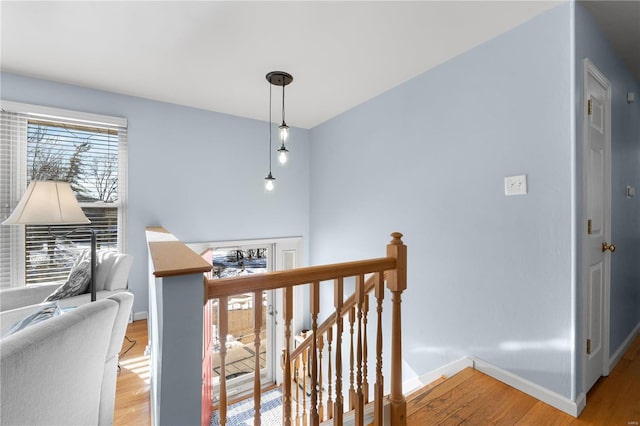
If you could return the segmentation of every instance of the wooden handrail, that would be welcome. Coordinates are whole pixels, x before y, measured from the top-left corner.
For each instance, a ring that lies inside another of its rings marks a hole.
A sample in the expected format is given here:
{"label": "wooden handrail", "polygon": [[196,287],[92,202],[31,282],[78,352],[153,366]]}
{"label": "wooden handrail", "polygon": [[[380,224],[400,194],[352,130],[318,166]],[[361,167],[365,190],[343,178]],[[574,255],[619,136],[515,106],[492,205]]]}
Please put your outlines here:
{"label": "wooden handrail", "polygon": [[[356,425],[363,426],[365,422],[365,407],[370,396],[368,377],[368,351],[367,328],[369,308],[369,295],[375,288],[376,326],[376,379],[373,390],[374,402],[374,423],[382,426],[384,379],[382,375],[382,303],[386,286],[391,293],[392,312],[390,393],[388,397],[391,425],[404,426],[406,422],[406,402],[401,391],[402,382],[401,313],[401,296],[406,287],[406,248],[399,233],[392,233],[392,240],[387,246],[387,257],[265,273],[216,279],[210,274],[204,276],[205,300],[219,299],[220,309],[220,405],[226,405],[226,374],[224,370],[226,347],[226,310],[228,298],[240,294],[253,293],[257,303],[263,291],[284,289],[284,347],[282,351],[283,383],[283,425],[288,426],[299,423],[315,425],[331,417],[336,424],[342,424],[344,409],[355,410]],[[299,346],[292,350],[292,340],[293,288],[299,285],[309,285],[309,308],[311,316],[311,332]],[[260,327],[262,315],[254,314],[254,351],[255,355],[254,390],[255,423],[259,425],[260,382],[259,375]],[[317,324],[320,310],[320,284],[333,281],[335,311],[321,324]],[[342,337],[345,317],[347,317],[348,364],[349,369],[343,369]],[[355,278],[355,293],[344,300],[344,280],[350,277]],[[336,334],[334,362],[331,352],[334,327]],[[226,420],[226,407],[220,407],[221,425]],[[325,390],[323,360],[326,360],[328,375]],[[331,392],[333,376],[335,376],[335,399]],[[348,374],[348,388],[341,383]],[[324,359],[325,345],[328,353]],[[331,368],[335,364],[335,375]]]}
{"label": "wooden handrail", "polygon": [[[334,311],[317,329],[317,334],[322,335],[331,327],[336,324],[336,316]],[[313,335],[309,334],[291,353],[291,359],[299,356],[306,347],[310,346]],[[356,303],[356,295],[352,294],[343,304],[341,310],[342,316],[347,315],[349,311]],[[375,274],[368,278],[365,284],[365,294],[369,293],[375,288],[379,275]]]}
{"label": "wooden handrail", "polygon": [[213,267],[165,229],[161,227],[146,227],[146,235],[150,254],[154,268],[154,276],[158,278],[209,272]]}
{"label": "wooden handrail", "polygon": [[376,272],[382,272],[396,268],[396,258],[392,257],[381,258],[300,268],[290,270],[270,272],[261,274],[214,279],[205,276],[207,300],[224,296],[231,296],[250,292],[288,288],[299,285],[336,279],[341,277],[363,275]]}

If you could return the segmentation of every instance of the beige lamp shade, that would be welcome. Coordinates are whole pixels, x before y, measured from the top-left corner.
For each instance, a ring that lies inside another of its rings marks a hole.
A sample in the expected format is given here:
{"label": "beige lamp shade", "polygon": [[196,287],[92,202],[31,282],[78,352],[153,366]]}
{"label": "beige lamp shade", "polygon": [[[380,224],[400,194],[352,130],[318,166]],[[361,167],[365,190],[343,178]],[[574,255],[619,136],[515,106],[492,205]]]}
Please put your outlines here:
{"label": "beige lamp shade", "polygon": [[2,224],[7,225],[17,224],[38,225],[73,224],[85,224],[90,222],[83,212],[77,200],[74,195],[69,183],[52,181],[32,181],[14,211]]}

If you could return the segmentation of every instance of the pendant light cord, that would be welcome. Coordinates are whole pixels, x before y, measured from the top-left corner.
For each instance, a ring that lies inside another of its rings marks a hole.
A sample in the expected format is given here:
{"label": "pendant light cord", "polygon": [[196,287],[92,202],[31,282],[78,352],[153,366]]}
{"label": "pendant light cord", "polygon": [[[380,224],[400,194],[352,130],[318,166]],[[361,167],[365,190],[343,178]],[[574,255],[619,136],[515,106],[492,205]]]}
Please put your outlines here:
{"label": "pendant light cord", "polygon": [[272,133],[271,129],[272,123],[271,124],[272,117],[271,113],[272,107],[272,84],[269,84],[270,91],[269,96],[269,119],[268,123],[269,129],[269,176],[271,176],[271,166],[272,158],[271,159],[272,152],[271,154],[272,148]]}
{"label": "pendant light cord", "polygon": [[282,122],[285,123],[286,123],[285,118],[285,85],[283,80],[283,84],[282,105]]}

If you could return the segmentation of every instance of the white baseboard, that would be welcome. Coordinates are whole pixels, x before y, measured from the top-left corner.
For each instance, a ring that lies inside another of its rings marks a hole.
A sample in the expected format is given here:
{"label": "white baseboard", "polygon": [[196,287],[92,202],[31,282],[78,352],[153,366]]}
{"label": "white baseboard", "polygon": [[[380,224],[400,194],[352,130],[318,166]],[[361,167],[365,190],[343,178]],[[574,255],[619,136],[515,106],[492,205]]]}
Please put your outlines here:
{"label": "white baseboard", "polygon": [[[471,367],[531,396],[568,414],[577,417],[584,408],[586,404],[586,395],[582,392],[575,402],[569,399],[532,382],[475,357],[466,357],[450,363],[419,377],[411,379],[403,383],[403,393],[407,395],[433,382],[443,376],[450,377],[456,374],[466,368]],[[640,327],[637,327],[639,332]]]}
{"label": "white baseboard", "polygon": [[577,417],[584,407],[586,400],[585,394],[580,395],[577,401],[573,401],[563,396],[521,377],[493,365],[487,362],[477,358],[473,358],[474,368],[481,372],[490,376],[541,401],[575,417]]}
{"label": "white baseboard", "polygon": [[416,378],[411,379],[403,383],[403,393],[406,395],[415,391],[433,382],[443,376],[447,377],[447,378],[456,374],[466,368],[473,367],[473,360],[465,356],[464,358],[457,360]]}
{"label": "white baseboard", "polygon": [[148,312],[144,311],[140,311],[142,312],[133,312],[132,317],[133,321],[143,320],[148,318]]}
{"label": "white baseboard", "polygon": [[609,364],[609,372],[613,371],[614,368],[622,357],[626,351],[633,342],[640,332],[640,322],[636,326],[618,348],[614,354],[610,357]]}
{"label": "white baseboard", "polygon": [[583,392],[578,395],[576,402],[577,415],[576,413],[575,417],[576,417],[582,412],[586,405],[586,393]]}

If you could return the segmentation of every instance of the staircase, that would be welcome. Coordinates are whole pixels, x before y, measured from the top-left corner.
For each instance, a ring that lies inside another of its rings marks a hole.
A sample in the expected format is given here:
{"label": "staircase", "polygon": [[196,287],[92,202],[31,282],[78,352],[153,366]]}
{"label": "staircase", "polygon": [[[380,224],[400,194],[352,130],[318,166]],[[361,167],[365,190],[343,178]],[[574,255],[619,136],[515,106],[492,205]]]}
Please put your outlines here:
{"label": "staircase", "polygon": [[[205,349],[203,356],[203,380],[202,425],[208,425],[213,407],[211,402],[215,397],[219,402],[220,425],[225,425],[227,417],[226,362],[226,337],[228,333],[228,299],[237,294],[254,293],[255,321],[254,353],[260,353],[261,302],[262,292],[266,290],[282,289],[284,296],[284,345],[281,364],[283,371],[282,391],[283,395],[282,425],[354,424],[359,425],[404,425],[406,420],[406,404],[402,390],[401,294],[406,288],[406,248],[399,233],[392,233],[392,240],[387,246],[387,257],[245,276],[217,279],[205,277],[206,300],[218,299],[220,348],[219,355],[219,395],[214,396],[212,382],[213,358],[209,349]],[[311,324],[307,337],[294,348],[293,331],[291,327],[294,312],[293,299],[293,287],[309,285]],[[324,323],[319,324],[321,285],[332,286],[334,311]],[[261,395],[260,367],[256,365],[253,384],[254,424],[261,425],[260,407]],[[391,332],[387,340],[383,338],[383,302],[386,294],[391,296]],[[385,395],[382,355],[384,346],[390,351],[389,394]],[[213,337],[205,325],[203,346],[210,347]],[[354,283],[355,290],[345,301],[345,283]],[[204,320],[210,322],[210,314],[205,305]]]}
{"label": "staircase", "polygon": [[[343,283],[337,283],[334,301],[335,313],[317,327],[316,333],[308,333],[291,353],[292,418],[295,424],[303,423],[309,420],[308,408],[312,392],[310,378],[313,373],[309,355],[315,342],[318,356],[317,385],[317,393],[318,421],[329,425],[334,419],[336,424],[348,423],[341,413],[346,412],[354,415],[360,402],[357,397],[360,393],[364,412],[363,424],[373,423],[375,404],[372,404],[373,387],[369,383],[369,356],[371,349],[375,350],[367,335],[370,314],[382,314],[382,306],[375,312],[371,312],[369,307],[371,294],[374,289],[383,285],[385,278],[376,273],[363,283],[359,276],[356,281],[356,293],[343,301]],[[379,365],[374,365],[376,374],[380,373],[380,383],[382,383],[382,372],[377,370],[382,368],[381,359]],[[346,403],[338,398],[348,386]],[[346,336],[346,349],[343,355],[343,340]],[[376,317],[376,324],[381,323],[381,317]],[[378,299],[381,305],[383,299]]]}

